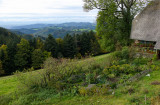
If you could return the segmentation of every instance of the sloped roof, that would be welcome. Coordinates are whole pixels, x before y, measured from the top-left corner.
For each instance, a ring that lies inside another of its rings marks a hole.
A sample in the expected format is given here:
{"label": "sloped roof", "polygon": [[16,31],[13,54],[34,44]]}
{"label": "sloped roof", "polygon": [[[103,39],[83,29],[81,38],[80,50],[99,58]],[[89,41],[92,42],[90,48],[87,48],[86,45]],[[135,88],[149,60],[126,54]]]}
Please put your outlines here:
{"label": "sloped roof", "polygon": [[160,49],[160,41],[159,41],[157,42],[156,43],[156,44],[154,48],[155,49]]}
{"label": "sloped roof", "polygon": [[[133,19],[132,26],[131,34],[130,38],[133,39],[148,41],[153,41],[157,42],[158,40],[160,43],[160,0],[153,0],[139,15],[138,14],[134,20]],[[160,45],[159,43],[158,45]]]}

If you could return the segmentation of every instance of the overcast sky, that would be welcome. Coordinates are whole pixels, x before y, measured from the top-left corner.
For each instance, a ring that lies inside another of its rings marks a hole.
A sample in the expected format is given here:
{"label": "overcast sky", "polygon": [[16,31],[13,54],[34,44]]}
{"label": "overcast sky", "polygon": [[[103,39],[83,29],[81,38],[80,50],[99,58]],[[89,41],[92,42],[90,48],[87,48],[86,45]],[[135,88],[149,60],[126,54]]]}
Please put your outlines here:
{"label": "overcast sky", "polygon": [[83,5],[83,1],[81,0],[0,0],[0,22],[1,26],[4,25],[18,25],[25,24],[44,23],[54,23],[73,22],[96,22],[97,10],[95,10],[88,12],[84,12],[82,7]]}

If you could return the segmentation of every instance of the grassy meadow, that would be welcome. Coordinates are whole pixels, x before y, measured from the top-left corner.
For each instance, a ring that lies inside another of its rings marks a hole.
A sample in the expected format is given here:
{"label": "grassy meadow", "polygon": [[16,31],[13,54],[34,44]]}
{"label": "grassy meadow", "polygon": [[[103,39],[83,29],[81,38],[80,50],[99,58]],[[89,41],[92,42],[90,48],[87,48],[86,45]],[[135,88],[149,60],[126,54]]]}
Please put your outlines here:
{"label": "grassy meadow", "polygon": [[[78,87],[79,91],[78,89],[74,87],[82,83],[71,83],[76,85],[74,86],[73,86],[71,90],[67,90],[67,88],[62,90],[58,90],[58,92],[53,88],[47,87],[43,88],[43,87],[38,88],[34,87],[30,88],[21,83],[21,82],[18,76],[23,76],[28,78],[27,76],[31,76],[30,79],[33,76],[37,76],[36,79],[38,79],[39,73],[44,70],[43,69],[24,73],[20,73],[20,75],[15,73],[15,75],[3,77],[0,78],[0,104],[3,105],[9,105],[7,104],[14,105],[67,105],[139,105],[137,104],[146,105],[144,104],[151,105],[158,105],[160,101],[160,73],[159,68],[153,70],[150,74],[150,76],[145,76],[134,82],[121,83],[122,84],[117,87],[112,89],[107,87],[106,88],[106,89],[98,87],[99,86],[104,86],[100,83],[97,84],[96,89],[98,89],[103,91],[105,91],[101,93],[97,93],[93,88],[93,91],[88,92],[82,89],[80,92],[81,87]],[[76,60],[70,64],[73,65],[77,64],[82,67],[86,71],[91,62],[94,65],[100,65],[101,68],[105,69],[110,65],[110,61],[112,60],[111,54],[107,54],[103,55],[97,56],[93,58],[87,58],[79,60]],[[113,72],[111,76],[111,77],[116,79],[123,80],[119,77],[124,77],[124,73],[123,75],[117,77],[113,77]],[[151,66],[157,67],[159,63],[159,61],[155,61]],[[144,62],[141,66],[147,63],[149,61],[143,59],[139,60]],[[34,83],[35,78],[30,80],[29,82]],[[131,62],[137,63],[137,59]],[[104,69],[101,73],[101,74],[106,72]],[[96,92],[92,95],[91,92]],[[26,83],[29,81],[25,81]],[[58,85],[53,85],[56,86]]]}

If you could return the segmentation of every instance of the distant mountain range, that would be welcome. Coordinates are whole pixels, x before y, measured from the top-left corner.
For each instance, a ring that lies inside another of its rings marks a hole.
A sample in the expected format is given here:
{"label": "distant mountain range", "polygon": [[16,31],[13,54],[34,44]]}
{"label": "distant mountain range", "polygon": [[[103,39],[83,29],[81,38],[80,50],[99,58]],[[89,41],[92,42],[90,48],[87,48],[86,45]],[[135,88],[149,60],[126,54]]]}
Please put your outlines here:
{"label": "distant mountain range", "polygon": [[34,24],[30,25],[18,26],[12,27],[10,30],[15,33],[19,35],[28,35],[39,36],[46,37],[50,34],[51,34],[56,38],[62,38],[67,34],[71,34],[71,35],[75,34],[79,34],[83,32],[86,32],[91,30],[95,30],[96,24],[92,23],[84,22],[75,23],[77,22],[70,22],[70,23],[54,24]]}

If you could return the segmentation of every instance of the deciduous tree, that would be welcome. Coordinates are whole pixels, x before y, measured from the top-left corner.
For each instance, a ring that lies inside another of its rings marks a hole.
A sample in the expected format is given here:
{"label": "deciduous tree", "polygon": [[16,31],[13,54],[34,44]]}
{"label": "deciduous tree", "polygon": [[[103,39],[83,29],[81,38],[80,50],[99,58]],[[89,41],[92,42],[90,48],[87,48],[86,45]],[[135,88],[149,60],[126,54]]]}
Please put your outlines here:
{"label": "deciduous tree", "polygon": [[99,10],[98,14],[97,23],[97,28],[96,26],[97,33],[101,38],[100,42],[102,47],[109,51],[113,51],[117,42],[121,44],[122,46],[131,45],[129,44],[133,41],[129,40],[129,39],[131,28],[132,21],[137,13],[139,13],[140,10],[145,7],[149,0],[83,0],[84,2],[84,9],[88,11],[93,9],[97,9]]}

